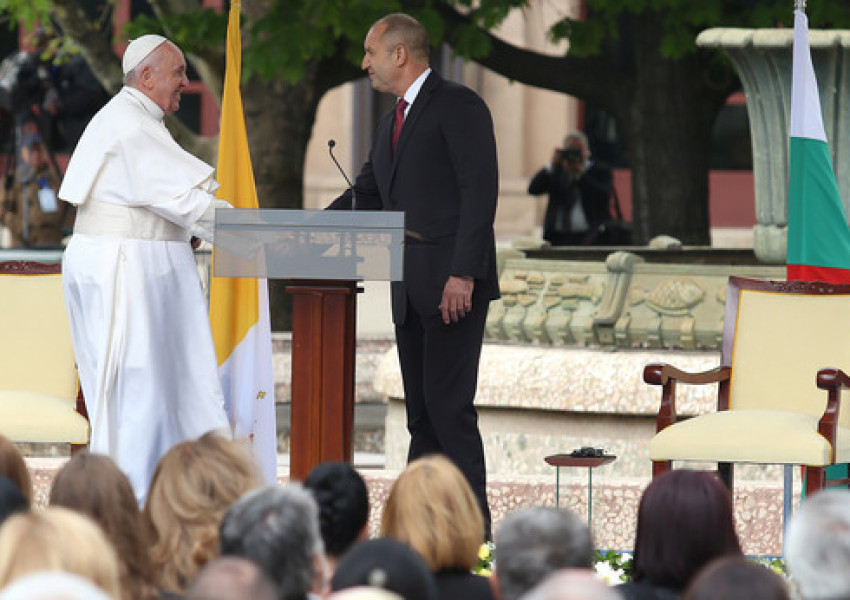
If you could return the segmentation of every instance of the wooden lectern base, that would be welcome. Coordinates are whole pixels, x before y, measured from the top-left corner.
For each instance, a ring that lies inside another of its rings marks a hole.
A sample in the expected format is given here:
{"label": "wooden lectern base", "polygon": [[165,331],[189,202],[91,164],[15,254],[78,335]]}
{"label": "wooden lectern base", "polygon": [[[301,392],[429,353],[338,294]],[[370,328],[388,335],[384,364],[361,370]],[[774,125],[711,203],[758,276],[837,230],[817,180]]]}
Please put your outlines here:
{"label": "wooden lectern base", "polygon": [[354,281],[318,280],[293,280],[288,283],[285,291],[293,295],[290,479],[302,481],[316,464],[326,461],[353,461],[353,426],[354,412],[356,296],[361,290]]}

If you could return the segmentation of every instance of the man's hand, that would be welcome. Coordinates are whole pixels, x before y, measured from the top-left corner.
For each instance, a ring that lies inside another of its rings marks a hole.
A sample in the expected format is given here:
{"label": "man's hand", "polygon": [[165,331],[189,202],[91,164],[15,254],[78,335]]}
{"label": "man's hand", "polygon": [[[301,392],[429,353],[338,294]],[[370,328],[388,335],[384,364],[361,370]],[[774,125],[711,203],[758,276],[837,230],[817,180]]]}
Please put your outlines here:
{"label": "man's hand", "polygon": [[453,322],[456,323],[468,313],[472,308],[472,294],[474,286],[474,282],[473,278],[456,276],[452,275],[448,279],[445,285],[441,302],[439,308],[442,314],[443,322],[448,325]]}

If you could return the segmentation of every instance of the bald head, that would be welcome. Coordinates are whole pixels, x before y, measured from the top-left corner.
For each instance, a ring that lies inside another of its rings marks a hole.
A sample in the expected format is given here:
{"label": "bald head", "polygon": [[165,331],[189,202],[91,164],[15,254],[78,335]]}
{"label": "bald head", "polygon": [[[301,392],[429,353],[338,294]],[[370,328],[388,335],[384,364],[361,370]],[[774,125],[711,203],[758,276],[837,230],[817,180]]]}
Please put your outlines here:
{"label": "bald head", "polygon": [[414,18],[404,13],[393,13],[384,17],[375,23],[372,28],[380,25],[383,29],[383,40],[390,46],[404,45],[412,60],[425,66],[429,64],[430,43],[428,34],[424,27]]}
{"label": "bald head", "polygon": [[364,41],[364,57],[361,66],[369,75],[373,88],[378,91],[392,94],[397,97],[401,97],[412,83],[428,68],[430,45],[427,33],[420,23],[408,15],[400,13],[393,13],[382,18],[371,27]]}
{"label": "bald head", "polygon": [[621,598],[619,594],[598,578],[592,570],[586,569],[566,569],[555,572],[527,594],[521,597],[520,600],[617,600]]}
{"label": "bald head", "polygon": [[189,588],[186,595],[186,600],[277,600],[275,588],[269,579],[256,564],[246,559],[230,556],[225,556],[214,560],[207,564]]}

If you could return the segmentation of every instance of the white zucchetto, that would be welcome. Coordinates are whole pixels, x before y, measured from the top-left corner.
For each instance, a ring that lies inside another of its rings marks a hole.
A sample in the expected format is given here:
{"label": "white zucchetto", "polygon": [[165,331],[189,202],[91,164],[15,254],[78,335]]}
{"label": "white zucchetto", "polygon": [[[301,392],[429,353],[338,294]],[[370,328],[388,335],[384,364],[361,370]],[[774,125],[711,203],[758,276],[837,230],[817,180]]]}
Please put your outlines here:
{"label": "white zucchetto", "polygon": [[154,50],[165,41],[169,41],[165,37],[154,34],[148,34],[130,41],[123,56],[122,62],[123,74],[127,74],[140,63]]}

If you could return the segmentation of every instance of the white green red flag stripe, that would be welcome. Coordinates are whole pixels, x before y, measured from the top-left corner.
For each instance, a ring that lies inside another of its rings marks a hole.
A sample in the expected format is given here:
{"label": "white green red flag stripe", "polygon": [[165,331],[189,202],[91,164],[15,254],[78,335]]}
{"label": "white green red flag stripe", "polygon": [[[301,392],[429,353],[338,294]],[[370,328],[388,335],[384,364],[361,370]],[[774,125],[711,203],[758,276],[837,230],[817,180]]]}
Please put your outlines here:
{"label": "white green red flag stripe", "polygon": [[[267,280],[213,277],[211,282],[210,303],[210,321],[219,364],[219,371],[227,410],[236,438],[249,438],[252,450],[264,476],[269,483],[277,482],[277,448],[271,338]],[[232,2],[230,10],[227,37],[225,82],[223,90],[217,171],[217,181],[221,184],[216,196],[231,203],[237,208],[259,208],[248,144],[240,92],[241,66],[241,39],[239,25],[239,2]]]}
{"label": "white green red flag stripe", "polygon": [[808,22],[805,12],[797,8],[795,12],[789,155],[789,194],[788,217],[787,276],[788,280],[818,280],[838,283],[850,282],[850,232],[835,175],[828,143],[824,128],[817,83],[808,40]]}

